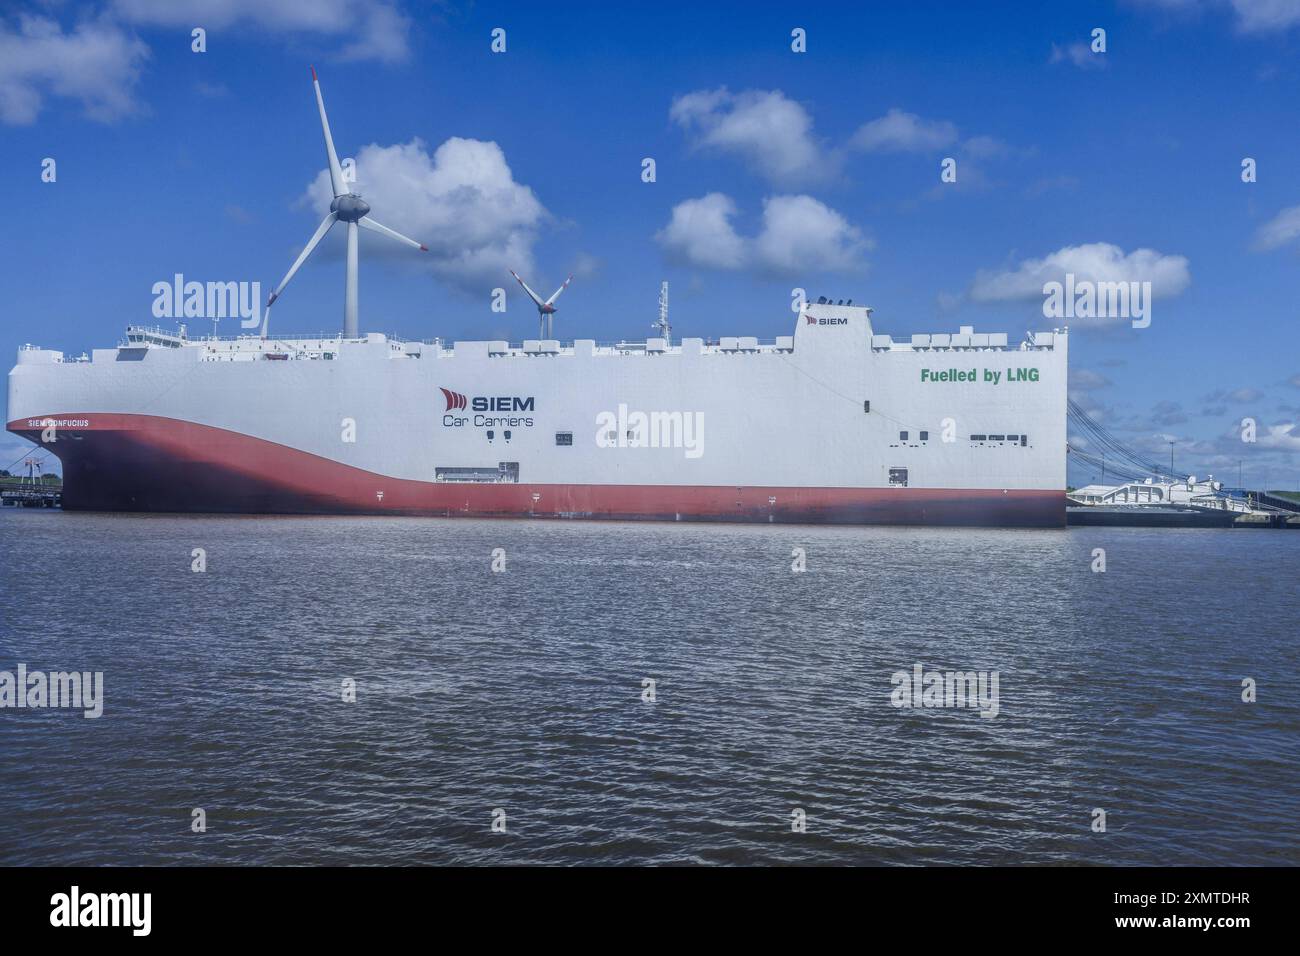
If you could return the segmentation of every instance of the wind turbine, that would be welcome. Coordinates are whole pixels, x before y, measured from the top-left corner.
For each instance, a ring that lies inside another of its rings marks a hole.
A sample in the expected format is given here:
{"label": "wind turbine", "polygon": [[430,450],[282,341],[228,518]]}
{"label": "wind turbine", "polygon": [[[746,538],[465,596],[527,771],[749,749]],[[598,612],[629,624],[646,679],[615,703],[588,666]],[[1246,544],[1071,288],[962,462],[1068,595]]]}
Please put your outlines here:
{"label": "wind turbine", "polygon": [[302,265],[334,224],[340,222],[347,223],[347,254],[343,334],[345,338],[356,338],[358,333],[358,225],[427,252],[427,247],[381,224],[368,216],[371,207],[357,194],[349,189],[335,149],[316,72],[312,66],[311,73],[322,127],[334,197],[328,214],[282,280],[269,297],[263,322],[262,333],[264,338],[269,320],[269,310]]}
{"label": "wind turbine", "polygon": [[573,275],[569,276],[558,290],[554,292],[551,297],[544,301],[511,269],[511,274],[518,282],[537,307],[539,314],[539,337],[551,338],[553,317],[557,310],[553,304],[572,281]]}

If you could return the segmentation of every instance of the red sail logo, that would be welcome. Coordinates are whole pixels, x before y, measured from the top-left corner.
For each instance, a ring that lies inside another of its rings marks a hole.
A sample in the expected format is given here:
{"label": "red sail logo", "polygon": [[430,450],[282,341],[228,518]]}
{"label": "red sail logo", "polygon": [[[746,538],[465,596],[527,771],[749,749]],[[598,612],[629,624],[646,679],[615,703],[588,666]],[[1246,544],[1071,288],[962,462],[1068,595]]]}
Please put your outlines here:
{"label": "red sail logo", "polygon": [[464,395],[449,390],[445,388],[440,388],[446,400],[446,411],[450,411],[454,409],[465,409],[467,406],[467,400]]}

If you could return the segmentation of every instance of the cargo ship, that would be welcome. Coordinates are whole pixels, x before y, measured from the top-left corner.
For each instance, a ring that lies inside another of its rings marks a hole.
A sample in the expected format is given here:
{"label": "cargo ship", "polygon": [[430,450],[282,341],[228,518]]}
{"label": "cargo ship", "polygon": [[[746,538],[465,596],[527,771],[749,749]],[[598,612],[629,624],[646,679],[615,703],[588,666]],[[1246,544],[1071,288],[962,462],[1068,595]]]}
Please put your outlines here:
{"label": "cargo ship", "polygon": [[[8,379],[9,431],[43,445],[63,462],[65,510],[277,514],[381,514],[1064,527],[1068,331],[1035,332],[1010,345],[1006,333],[976,333],[972,327],[900,340],[875,332],[869,308],[823,298],[799,306],[792,333],[764,343],[751,336],[673,340],[664,315],[658,337],[607,345],[583,338],[563,345],[549,333],[556,294],[544,302],[524,285],[546,323],[537,338],[515,346],[503,341],[409,342],[358,330],[357,234],[363,227],[422,251],[427,247],[375,221],[337,159],[318,80],[312,72],[334,197],[329,213],[267,303],[260,333],[193,338],[183,329],[131,326],[118,344],[78,358],[25,345]],[[269,308],[331,227],[345,225],[348,248],[343,329],[338,334],[279,338],[269,334]]]}
{"label": "cargo ship", "polygon": [[58,351],[25,346],[8,378],[9,431],[43,445],[62,460],[65,509],[228,513],[486,515],[1015,526],[1064,526],[1067,333],[1041,331],[1010,347],[1003,334],[930,334],[898,342],[873,330],[869,308],[815,301],[798,316],[794,333],[763,344],[753,337],[622,343],[527,341],[403,342],[374,332],[353,338],[189,338],[183,333],[133,326],[119,345],[71,360]]}

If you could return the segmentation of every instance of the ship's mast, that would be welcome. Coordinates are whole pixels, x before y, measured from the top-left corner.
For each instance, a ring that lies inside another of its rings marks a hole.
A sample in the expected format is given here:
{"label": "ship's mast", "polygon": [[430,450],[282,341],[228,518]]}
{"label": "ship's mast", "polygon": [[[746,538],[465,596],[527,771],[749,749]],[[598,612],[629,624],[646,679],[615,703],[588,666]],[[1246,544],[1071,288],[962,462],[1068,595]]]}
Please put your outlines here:
{"label": "ship's mast", "polygon": [[663,280],[659,297],[659,318],[656,324],[659,329],[666,346],[671,346],[671,326],[668,320],[668,282]]}

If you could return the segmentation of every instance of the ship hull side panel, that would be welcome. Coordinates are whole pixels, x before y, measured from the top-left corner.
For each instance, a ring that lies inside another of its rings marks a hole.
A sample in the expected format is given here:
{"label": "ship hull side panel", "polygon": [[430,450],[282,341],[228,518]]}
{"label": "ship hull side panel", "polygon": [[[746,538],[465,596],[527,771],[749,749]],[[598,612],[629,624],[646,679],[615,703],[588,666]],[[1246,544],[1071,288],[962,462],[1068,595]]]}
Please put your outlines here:
{"label": "ship hull side panel", "polygon": [[[451,516],[543,517],[817,523],[1061,527],[1065,519],[1065,493],[1030,489],[888,488],[428,482],[385,476],[272,442],[209,426],[152,416],[75,413],[66,417],[94,420],[94,427],[80,430],[48,445],[62,459],[65,475],[64,507],[68,510],[269,514],[397,514]],[[11,422],[10,430],[36,441],[40,431],[23,429],[23,422]]]}

